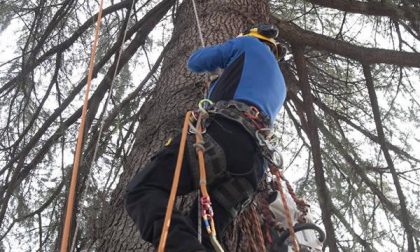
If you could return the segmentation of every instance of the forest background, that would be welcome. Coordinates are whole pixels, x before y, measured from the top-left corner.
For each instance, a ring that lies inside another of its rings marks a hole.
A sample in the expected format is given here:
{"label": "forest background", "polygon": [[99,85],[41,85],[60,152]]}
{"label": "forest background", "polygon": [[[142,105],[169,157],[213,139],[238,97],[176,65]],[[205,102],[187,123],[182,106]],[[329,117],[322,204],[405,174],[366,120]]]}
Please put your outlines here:
{"label": "forest background", "polygon": [[[245,28],[254,23],[273,23],[279,27],[280,37],[289,49],[286,61],[280,64],[286,80],[288,90],[287,99],[275,125],[276,142],[285,159],[285,176],[292,181],[298,194],[305,197],[311,205],[318,224],[323,226],[327,233],[326,249],[330,251],[420,251],[420,158],[418,150],[420,139],[420,90],[420,3],[416,0],[371,0],[365,1],[331,0],[196,0],[205,43],[209,45],[220,43],[239,34]],[[201,47],[191,1],[161,0],[106,0],[87,116],[73,228],[78,227],[75,242],[78,251],[152,251],[150,245],[142,241],[123,207],[123,196],[127,182],[168,138],[178,132],[185,111],[194,108],[200,98],[205,76],[191,73],[185,67],[190,52]],[[94,29],[99,5],[98,1],[54,0],[2,0],[0,7],[0,251],[57,251],[59,246],[72,165]],[[243,246],[254,238],[239,217],[224,242],[230,251],[244,251]],[[177,206],[186,210],[191,201],[186,197],[178,199]],[[110,105],[103,106],[112,87]]]}

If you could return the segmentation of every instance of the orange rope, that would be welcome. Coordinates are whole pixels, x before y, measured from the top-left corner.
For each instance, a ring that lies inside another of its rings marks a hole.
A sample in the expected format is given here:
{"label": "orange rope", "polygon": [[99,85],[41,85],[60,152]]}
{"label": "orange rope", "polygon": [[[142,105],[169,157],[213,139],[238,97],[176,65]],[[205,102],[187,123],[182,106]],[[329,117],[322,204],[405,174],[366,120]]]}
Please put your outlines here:
{"label": "orange rope", "polygon": [[[201,193],[203,198],[207,198],[209,202],[211,202],[209,194],[207,190],[206,173],[205,167],[204,150],[202,145],[203,143],[202,131],[202,127],[201,123],[203,118],[203,112],[200,112],[199,116],[197,120],[195,136],[196,136],[196,150],[198,158],[200,177],[200,187]],[[217,239],[216,229],[214,219],[213,217],[210,217],[210,230],[207,230],[210,236],[210,240],[216,252],[222,252],[224,251],[222,247]],[[206,218],[208,217],[203,217]]]}
{"label": "orange rope", "polygon": [[169,229],[171,220],[172,213],[179,181],[180,174],[183,160],[186,143],[187,136],[190,117],[192,112],[190,110],[186,115],[183,126],[182,133],[178,155],[177,162],[174,174],[174,178],[172,184],[171,191],[166,212],[163,226],[159,245],[158,252],[164,252],[165,247]]}
{"label": "orange rope", "polygon": [[[205,165],[204,150],[201,148],[197,148],[197,153],[199,165],[200,181],[200,189],[203,197],[207,197],[210,201],[210,196],[208,192],[207,187]],[[196,144],[202,144],[203,140],[202,133],[202,128],[201,124],[202,118],[202,113],[200,113],[200,114],[197,121],[196,130]],[[212,231],[211,235],[217,236],[216,235],[216,230],[214,220],[212,217],[210,220],[211,229]]]}
{"label": "orange rope", "polygon": [[[166,213],[159,244],[158,252],[164,252],[166,244],[168,234],[177,190],[182,166],[183,158],[185,150],[186,142],[190,120],[193,112],[189,111],[186,115],[184,122],[176,166]],[[200,180],[200,187],[201,193],[203,198],[207,198],[210,202],[210,197],[207,190],[206,183],[205,161],[204,156],[203,142],[201,120],[202,122],[202,113],[200,113],[197,122],[195,129],[196,143],[197,144],[196,149],[199,164]],[[218,241],[217,241],[215,224],[214,219],[210,216],[210,228],[208,231],[210,236],[210,240],[216,251],[217,252],[223,252],[223,249]]]}
{"label": "orange rope", "polygon": [[99,9],[98,18],[96,23],[96,27],[94,41],[92,47],[92,49],[89,66],[87,84],[82,111],[81,122],[78,134],[76,149],[74,159],[72,175],[68,198],[65,221],[64,223],[63,232],[60,251],[65,252],[68,250],[68,246],[70,235],[71,223],[73,212],[76,190],[78,174],[80,160],[83,140],[84,132],[87,110],[89,95],[90,87],[93,74],[94,62],[97,46],[99,38],[99,33],[102,16],[103,6],[103,0],[101,0]]}
{"label": "orange rope", "polygon": [[292,243],[293,249],[295,252],[299,252],[300,250],[297,241],[290,212],[290,211],[287,204],[286,197],[281,184],[282,180],[281,175],[278,169],[275,168],[275,172],[274,173],[276,176],[278,180],[277,189],[280,192],[283,205],[287,219],[288,227],[289,230]]}
{"label": "orange rope", "polygon": [[[206,185],[206,176],[205,167],[204,150],[201,148],[197,148],[197,152],[199,164],[200,180],[200,188],[202,193],[204,197],[209,197],[209,196]],[[202,128],[201,123],[202,119],[202,115],[201,112],[197,120],[195,137],[196,135],[196,143],[200,145],[203,141],[202,132],[201,134]]]}

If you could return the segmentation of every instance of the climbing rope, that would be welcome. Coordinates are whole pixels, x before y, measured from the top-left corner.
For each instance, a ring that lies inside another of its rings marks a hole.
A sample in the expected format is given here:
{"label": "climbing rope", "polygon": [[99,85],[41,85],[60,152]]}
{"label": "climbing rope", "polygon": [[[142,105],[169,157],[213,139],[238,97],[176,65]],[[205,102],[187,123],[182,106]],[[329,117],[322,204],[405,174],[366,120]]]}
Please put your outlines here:
{"label": "climbing rope", "polygon": [[[192,0],[194,14],[196,21],[199,38],[201,43],[201,47],[204,48],[205,46],[202,30],[200,22],[196,5],[195,0]],[[212,82],[218,78],[218,76],[217,72],[210,73],[206,72],[205,75],[206,82],[205,85],[203,93],[203,98],[204,100],[207,96],[208,88],[209,87],[211,82]]]}
{"label": "climbing rope", "polygon": [[185,117],[182,132],[177,160],[176,166],[169,199],[164,221],[163,227],[160,239],[159,247],[158,248],[158,252],[164,252],[165,247],[171,220],[176,194],[179,182],[180,175],[185,149],[189,123],[192,112],[188,111]]}
{"label": "climbing rope", "polygon": [[193,7],[196,21],[197,26],[200,40],[201,42],[202,47],[205,47],[204,39],[203,37],[200,21],[198,16],[198,12],[196,6],[195,0],[192,0]]}
{"label": "climbing rope", "polygon": [[[202,226],[201,219],[200,215],[202,215],[209,210],[203,209],[201,208],[205,207],[203,205],[203,201],[199,198],[201,197],[197,197],[198,203],[198,219],[197,223],[198,233],[198,239],[201,243],[202,239],[202,237],[201,226]],[[196,21],[197,28],[201,44],[201,45],[204,49],[205,44],[204,40],[201,26],[196,5],[195,0],[192,0],[194,14]],[[206,99],[209,85],[212,80],[212,75],[206,73],[206,78],[208,79],[208,83],[206,83],[203,93],[203,99],[199,104],[199,110],[202,112],[206,113],[204,106],[203,108],[203,103],[206,102],[211,102],[210,100]],[[200,195],[200,191],[196,194]],[[194,130],[197,132],[197,129]]]}
{"label": "climbing rope", "polygon": [[208,113],[204,110],[202,105],[204,102],[208,102],[213,103],[209,100],[203,100],[199,102],[200,112],[197,122],[196,127],[196,143],[195,145],[198,158],[200,177],[200,188],[202,197],[201,198],[202,217],[208,233],[210,237],[210,241],[217,252],[223,252],[223,249],[219,242],[217,238],[216,230],[214,220],[214,213],[211,204],[210,195],[208,194],[206,177],[205,162],[204,154],[205,150],[203,146],[202,125],[202,121],[208,117]]}
{"label": "climbing rope", "polygon": [[286,186],[287,188],[289,193],[296,204],[297,207],[299,211],[301,211],[305,216],[308,212],[308,207],[311,206],[307,204],[304,199],[298,197],[294,191],[292,187],[287,179],[283,178],[284,182],[285,180]]}
{"label": "climbing rope", "polygon": [[255,205],[251,205],[245,213],[244,211],[245,217],[245,219],[248,219],[250,223],[250,228],[248,232],[248,233],[253,235],[253,241],[250,241],[256,249],[252,251],[267,251],[266,247],[265,246],[264,238],[261,227],[260,219],[257,212]]}
{"label": "climbing rope", "polygon": [[[95,144],[94,145],[94,150],[92,160],[88,168],[88,173],[96,164],[96,160],[98,149],[100,139],[102,135],[105,122],[104,117],[111,97],[113,92],[114,85],[114,81],[117,75],[123,49],[123,45],[126,38],[127,33],[128,29],[128,25],[126,25],[123,32],[123,36],[121,41],[121,45],[119,49],[118,56],[116,62],[115,67],[112,78],[110,82],[110,87],[102,111],[99,124],[100,126]],[[80,221],[76,217],[76,226],[74,231],[72,245],[70,251],[73,252],[75,248],[77,238],[77,234],[80,226]],[[131,14],[131,12],[134,7],[135,0],[133,0],[130,8],[127,12],[127,19]],[[90,182],[91,181],[88,177],[86,188],[89,188]],[[80,208],[79,216],[83,216],[83,208]],[[84,197],[87,193],[83,193],[80,201],[83,202]]]}
{"label": "climbing rope", "polygon": [[[201,198],[198,191],[198,202],[198,240],[201,240],[201,222],[200,215],[203,220],[207,231],[210,236],[210,240],[217,252],[224,252],[220,244],[217,240],[215,224],[213,219],[214,213],[211,204],[210,197],[207,190],[206,183],[206,179],[204,155],[204,151],[201,122],[203,118],[203,115],[208,115],[203,104],[206,102],[211,103],[211,101],[205,99],[207,95],[207,84],[204,93],[204,99],[199,104],[199,108],[198,117],[196,118],[193,112],[189,111],[186,115],[182,132],[180,147],[169,199],[159,245],[158,252],[164,252],[165,247],[170,225],[173,208],[177,189],[179,181],[180,171],[182,164],[186,141],[186,136],[188,132],[195,134],[196,138],[195,146],[198,159],[200,176],[200,184]],[[200,40],[202,47],[205,47],[203,35],[196,5],[195,0],[192,0],[193,8]],[[196,120],[196,125],[192,125],[192,120]]]}
{"label": "climbing rope", "polygon": [[94,62],[99,36],[100,24],[101,24],[103,8],[103,0],[101,0],[99,8],[98,18],[96,24],[95,34],[89,66],[88,76],[83,106],[82,111],[81,122],[78,134],[77,141],[76,150],[74,159],[72,175],[67,204],[65,220],[63,230],[63,234],[62,238],[60,252],[66,252],[68,248],[73,211],[76,191],[78,173],[82,147],[86,118],[89,95],[90,87],[93,74]]}
{"label": "climbing rope", "polygon": [[277,179],[276,189],[280,192],[281,198],[283,205],[287,221],[291,239],[293,251],[296,252],[300,252],[299,246],[297,240],[292,219],[289,208],[287,202],[285,192],[283,191],[282,180],[282,176],[279,170],[275,167],[271,169]]}

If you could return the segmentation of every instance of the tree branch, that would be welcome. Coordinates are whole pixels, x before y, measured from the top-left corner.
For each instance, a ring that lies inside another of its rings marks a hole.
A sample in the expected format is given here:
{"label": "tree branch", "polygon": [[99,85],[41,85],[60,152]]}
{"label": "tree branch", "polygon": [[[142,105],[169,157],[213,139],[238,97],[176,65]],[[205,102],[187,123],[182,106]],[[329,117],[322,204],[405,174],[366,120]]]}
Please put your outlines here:
{"label": "tree branch", "polygon": [[324,50],[328,52],[333,53],[368,64],[381,63],[399,65],[409,67],[415,67],[420,68],[420,53],[403,52],[391,50],[364,47],[341,41],[336,40],[333,38],[313,32],[305,30],[294,24],[282,20],[274,14],[272,16],[280,31],[280,37],[292,44],[303,44],[318,50]]}
{"label": "tree branch", "polygon": [[332,205],[330,193],[326,183],[321,155],[320,141],[319,139],[317,122],[313,106],[313,101],[311,93],[311,89],[307,73],[308,72],[304,56],[304,48],[300,46],[292,45],[292,51],[294,56],[299,78],[299,83],[302,91],[303,101],[303,110],[306,114],[307,126],[303,129],[307,128],[306,133],[310,141],[313,158],[315,173],[315,179],[317,187],[317,192],[321,209],[322,207],[322,219],[327,232],[327,236],[326,245],[329,247],[330,251],[338,251],[337,242],[335,236],[335,229],[332,220],[332,216],[331,207]]}
{"label": "tree branch", "polygon": [[390,170],[400,203],[402,219],[402,224],[404,227],[407,237],[408,247],[408,251],[414,251],[414,247],[413,232],[410,225],[409,215],[408,213],[406,199],[401,186],[396,169],[388,149],[385,134],[383,128],[382,120],[380,114],[378,101],[374,87],[373,79],[369,65],[363,63],[363,72],[366,79],[366,83],[368,91],[375,123],[380,145],[387,164]]}
{"label": "tree branch", "polygon": [[[98,13],[86,20],[84,24],[79,27],[70,37],[61,43],[53,47],[43,54],[37,60],[33,60],[32,64],[26,66],[26,68],[19,72],[17,76],[12,79],[4,84],[0,89],[0,94],[11,88],[25,75],[30,71],[31,71],[36,67],[53,55],[57,53],[61,53],[68,49],[95,21],[97,19]],[[109,7],[108,7],[103,10],[103,16],[108,15],[123,8],[126,8],[128,4],[132,0],[126,0],[126,1],[118,3]],[[127,33],[127,40],[134,34],[136,30],[132,29],[131,33]],[[33,51],[31,55],[35,54]]]}
{"label": "tree branch", "polygon": [[[334,118],[342,121],[346,123],[367,137],[371,140],[379,144],[380,139],[379,138],[379,137],[373,134],[367,130],[358,125],[345,116],[330,108],[324,103],[319,99],[314,99],[315,104],[321,109],[325,112],[330,115]],[[416,162],[420,162],[420,159],[417,158],[411,155],[403,150],[399,147],[387,141],[386,142],[386,146],[391,150],[400,155],[406,157],[404,158],[410,159]]]}
{"label": "tree branch", "polygon": [[407,19],[414,23],[420,19],[420,10],[419,8],[403,6],[398,6],[393,4],[389,1],[380,1],[382,2],[374,1],[363,2],[359,1],[337,0],[306,0],[314,4],[347,12],[356,13],[367,15],[380,16],[386,16],[395,19]]}
{"label": "tree branch", "polygon": [[[319,118],[317,118],[319,128],[323,135],[329,140],[344,159],[353,169],[357,173],[361,179],[378,198],[385,207],[391,213],[402,223],[403,219],[401,212],[398,208],[396,204],[393,202],[385,195],[382,192],[378,187],[369,177],[366,173],[364,168],[357,164],[357,163],[350,155],[346,150],[346,148],[341,144],[339,139],[338,139],[332,134],[328,130]],[[411,225],[410,229],[415,231],[418,236],[420,233],[417,229],[416,231]]]}
{"label": "tree branch", "polygon": [[355,232],[351,225],[347,220],[335,206],[332,206],[332,211],[336,217],[337,217],[352,236],[362,245],[364,249],[363,251],[370,252],[376,251],[377,250],[373,250],[372,245]]}
{"label": "tree branch", "polygon": [[[81,116],[81,107],[69,117],[49,139],[45,142],[29,164],[23,167],[26,155],[19,154],[19,158],[16,158],[10,161],[4,168],[10,167],[19,159],[17,166],[12,177],[11,181],[0,189],[0,196],[3,196],[4,192],[7,194],[3,197],[3,202],[0,213],[0,223],[2,222],[8,206],[8,202],[14,190],[23,180],[36,165],[40,162],[51,146],[63,133],[65,129],[69,127],[73,123]],[[131,42],[131,43],[123,53],[121,57],[118,71],[118,73],[121,69],[135,53],[138,48],[144,43],[149,33],[167,12],[176,0],[165,0],[156,6],[153,10],[149,11],[143,19],[139,22],[143,23],[142,29],[138,31],[135,38]],[[116,66],[116,62],[114,62],[101,82],[95,92],[89,100],[89,110],[93,111],[97,109],[103,96],[108,89],[114,71]],[[24,151],[29,152],[38,141],[39,139],[32,139],[29,145],[25,146]],[[58,116],[59,113],[54,113]]]}

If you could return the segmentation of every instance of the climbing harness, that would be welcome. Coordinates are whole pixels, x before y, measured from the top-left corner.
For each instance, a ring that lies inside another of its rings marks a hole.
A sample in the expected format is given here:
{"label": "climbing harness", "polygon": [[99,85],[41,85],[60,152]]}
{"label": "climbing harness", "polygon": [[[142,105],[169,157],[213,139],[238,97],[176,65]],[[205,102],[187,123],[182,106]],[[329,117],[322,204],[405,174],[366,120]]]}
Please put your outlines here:
{"label": "climbing harness", "polygon": [[281,166],[282,161],[280,156],[276,158],[274,155],[276,152],[275,148],[266,140],[270,135],[271,130],[269,129],[270,121],[268,117],[261,112],[255,106],[251,106],[243,102],[238,101],[234,100],[228,101],[220,101],[213,105],[208,108],[208,113],[211,114],[220,116],[238,123],[242,126],[255,141],[258,145],[258,149],[261,155],[268,161],[273,164],[277,166]]}
{"label": "climbing harness", "polygon": [[[216,103],[214,107],[210,109],[210,113],[216,114],[237,122],[250,134],[258,144],[261,155],[269,162],[270,167],[281,167],[281,162],[276,162],[273,158],[273,147],[265,140],[268,135],[269,131],[268,127],[269,123],[268,117],[262,114],[256,107],[247,105],[245,103],[232,100],[233,101],[221,101]],[[300,251],[297,243],[289,210],[282,187],[278,187],[277,190],[282,194],[282,202],[288,222],[290,235],[292,239],[293,249],[296,252]],[[281,178],[277,175],[280,185],[281,183]],[[278,169],[276,169],[277,173]]]}
{"label": "climbing harness", "polygon": [[[238,123],[256,140],[261,140],[260,155],[267,159],[268,166],[273,177],[271,185],[272,190],[278,193],[276,198],[268,203],[268,210],[276,217],[275,226],[282,232],[277,241],[281,238],[283,244],[290,235],[293,251],[298,252],[303,244],[309,244],[308,247],[315,248],[316,244],[312,241],[304,243],[304,239],[308,234],[297,237],[294,230],[308,233],[309,222],[303,230],[294,223],[305,224],[299,217],[298,211],[306,215],[308,205],[302,200],[297,198],[290,185],[284,178],[275,164],[281,165],[281,162],[274,162],[268,152],[270,151],[264,144],[267,140],[262,137],[270,135],[267,127],[269,120],[257,108],[238,101],[220,101],[214,104],[207,100],[201,100],[198,111],[189,111],[186,116],[182,132],[181,141],[175,173],[158,251],[163,252],[165,245],[170,224],[170,220],[173,209],[183,158],[187,141],[191,141],[187,136],[189,132],[195,135],[195,143],[188,142],[188,149],[191,168],[199,166],[199,174],[192,169],[193,176],[197,182],[194,187],[200,188],[201,194],[199,198],[200,214],[206,230],[210,237],[211,242],[216,251],[221,252],[223,249],[217,239],[216,230],[214,221],[215,217],[207,187],[211,188],[212,197],[232,216],[237,216],[250,205],[254,199],[256,189],[244,178],[238,177],[234,178],[230,176],[226,166],[226,158],[222,148],[207,134],[203,136],[207,120],[211,120],[216,116],[221,116]],[[282,179],[286,183],[289,194],[284,193]],[[257,162],[251,170],[256,170]],[[318,247],[322,242],[320,237]],[[193,158],[195,153],[197,158]]]}
{"label": "climbing harness", "polygon": [[[214,199],[233,217],[235,217],[239,214],[250,204],[255,193],[256,188],[245,178],[240,176],[256,172],[260,164],[258,159],[254,162],[249,171],[246,171],[241,174],[233,174],[227,170],[226,156],[222,147],[213,139],[211,135],[207,134],[202,139],[202,146],[206,153],[205,157],[207,184]],[[218,103],[214,104],[210,100],[204,99],[199,104],[199,112],[211,121],[215,120],[218,115],[213,113],[214,109],[214,105],[218,106]],[[195,150],[189,147],[189,151],[191,172],[195,181],[199,181],[200,179],[195,168],[193,167],[197,167],[197,160],[194,154]],[[254,115],[259,113],[254,107]],[[189,146],[194,146],[190,139]],[[199,187],[196,183],[194,187]],[[204,102],[207,106],[202,105]],[[207,111],[203,108],[207,107]],[[197,130],[193,130],[194,134]]]}
{"label": "climbing harness", "polygon": [[169,199],[168,205],[165,216],[164,224],[162,230],[158,251],[163,252],[165,247],[170,225],[171,217],[175,200],[185,149],[189,127],[194,121],[196,124],[192,130],[194,132],[196,141],[194,145],[198,161],[199,171],[199,185],[201,193],[200,202],[201,215],[206,229],[210,237],[210,241],[217,252],[223,252],[223,249],[218,240],[214,220],[214,212],[211,204],[211,200],[207,188],[206,168],[205,167],[206,164],[204,154],[205,148],[202,133],[203,135],[203,128],[202,123],[208,116],[208,115],[203,106],[203,102],[200,101],[198,115],[193,115],[198,112],[189,111],[186,115],[184,122],[179,150],[178,157]]}
{"label": "climbing harness", "polygon": [[79,165],[81,154],[84,131],[86,119],[88,101],[89,97],[89,93],[93,74],[94,62],[97,46],[99,38],[99,30],[102,18],[103,6],[103,0],[101,0],[99,8],[98,18],[96,23],[95,36],[94,41],[92,47],[92,51],[90,59],[89,68],[83,107],[82,110],[81,122],[78,134],[76,149],[73,166],[72,176],[71,181],[67,203],[66,213],[60,250],[62,252],[66,252],[68,249],[70,234],[73,211],[75,198]]}

